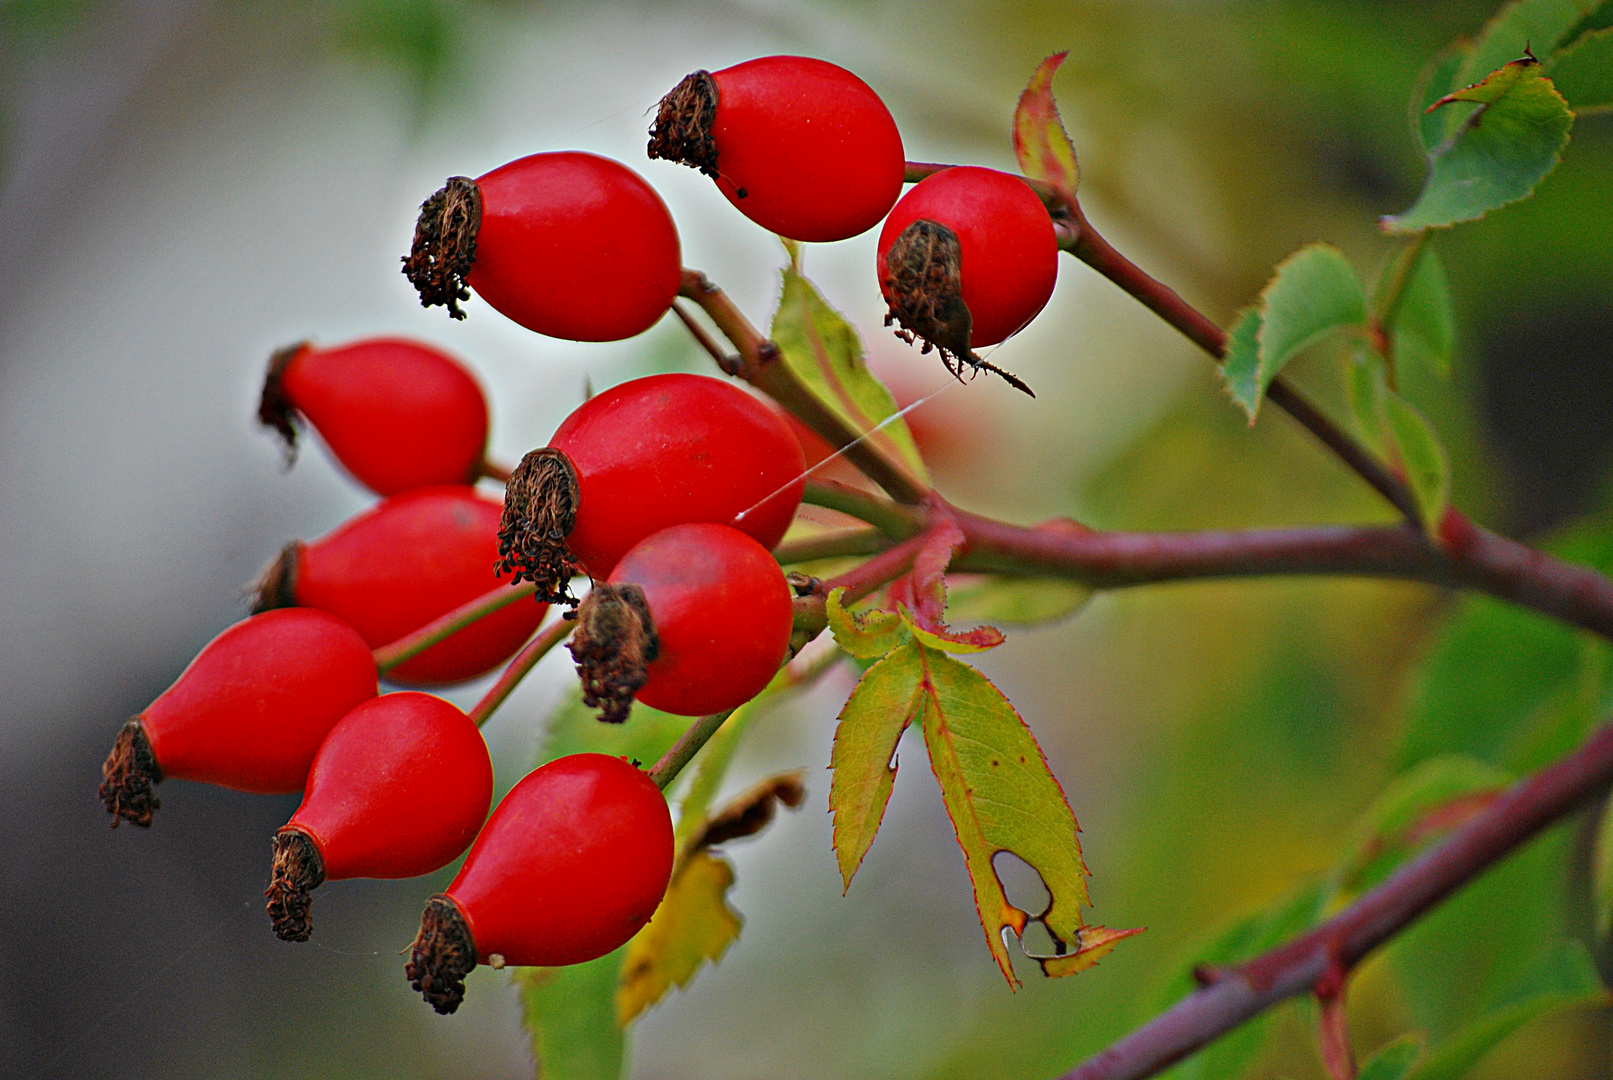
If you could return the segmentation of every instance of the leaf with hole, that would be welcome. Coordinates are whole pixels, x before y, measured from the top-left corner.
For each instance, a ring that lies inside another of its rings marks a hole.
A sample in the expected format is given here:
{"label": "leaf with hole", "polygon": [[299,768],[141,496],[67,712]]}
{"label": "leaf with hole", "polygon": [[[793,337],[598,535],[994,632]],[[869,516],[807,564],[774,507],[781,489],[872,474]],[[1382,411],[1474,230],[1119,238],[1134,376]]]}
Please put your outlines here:
{"label": "leaf with hole", "polygon": [[1014,114],[1013,141],[1017,161],[1023,174],[1029,178],[1045,181],[1073,200],[1079,184],[1079,167],[1075,150],[1063,125],[1051,88],[1054,75],[1068,54],[1067,50],[1051,55],[1040,64],[1020,97]]}

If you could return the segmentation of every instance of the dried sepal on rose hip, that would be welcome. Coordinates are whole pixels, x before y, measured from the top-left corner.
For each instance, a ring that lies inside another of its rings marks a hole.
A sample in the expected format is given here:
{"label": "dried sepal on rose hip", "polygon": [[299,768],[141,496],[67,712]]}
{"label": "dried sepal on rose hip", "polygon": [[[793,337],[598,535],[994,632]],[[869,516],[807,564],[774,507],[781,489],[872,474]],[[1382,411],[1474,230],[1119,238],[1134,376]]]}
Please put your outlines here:
{"label": "dried sepal on rose hip", "polygon": [[547,446],[526,455],[507,483],[499,541],[500,571],[536,583],[539,598],[569,601],[568,581],[576,574],[605,578],[625,553],[646,536],[673,525],[695,522],[729,523],[770,548],[780,542],[797,509],[804,486],[805,463],[800,444],[779,415],[755,397],[720,379],[701,375],[667,374],[632,380],[595,395],[564,420]]}
{"label": "dried sepal on rose hip", "polygon": [[619,948],[650,920],[667,888],[673,864],[673,832],[667,802],[647,774],[620,758],[590,753],[558,758],[527,775],[500,801],[448,889],[428,901],[405,973],[411,984],[440,1013],[453,1013],[464,999],[464,978],[476,965],[555,966],[583,963]]}
{"label": "dried sepal on rose hip", "polygon": [[1029,388],[1015,377],[975,355],[972,350],[999,343],[1026,325],[1049,301],[1057,278],[1057,242],[1052,222],[1041,200],[1021,178],[991,169],[961,165],[938,172],[920,182],[895,205],[880,234],[876,264],[881,291],[889,307],[885,325],[898,324],[898,336],[923,342],[923,351],[938,350],[950,371],[960,376],[964,366],[992,371],[1029,394]]}
{"label": "dried sepal on rose hip", "polygon": [[[255,610],[297,606],[329,611],[350,623],[373,648],[388,644],[497,587],[498,533],[504,508],[466,485],[411,490],[384,500],[316,541],[290,543],[259,581]],[[542,623],[545,604],[511,603],[457,632],[388,672],[389,682],[417,686],[444,685],[476,678],[509,659]]]}
{"label": "dried sepal on rose hip", "polygon": [[370,648],[353,628],[330,614],[309,609],[262,613],[228,628],[211,641],[162,695],[123,726],[105,763],[100,794],[116,826],[121,819],[147,827],[160,804],[152,786],[168,776],[196,780],[250,792],[287,793],[301,790],[320,743],[346,713],[377,694],[376,666]]}
{"label": "dried sepal on rose hip", "polygon": [[517,159],[476,179],[454,177],[422,205],[410,255],[404,258],[404,272],[419,293],[423,306],[444,305],[454,319],[465,318],[459,304],[474,292],[510,319],[540,334],[581,341],[618,341],[646,331],[669,309],[681,284],[681,257],[677,230],[662,200],[640,176],[615,161],[584,152],[549,152]]}
{"label": "dried sepal on rose hip", "polygon": [[607,581],[583,599],[569,646],[581,677],[585,704],[601,709],[601,721],[624,722],[635,698],[658,710],[680,715],[704,715],[735,708],[762,692],[787,657],[793,624],[792,591],[772,554],[750,537],[726,525],[692,524],[669,528],[644,539],[621,559]]}
{"label": "dried sepal on rose hip", "polygon": [[396,338],[373,338],[322,349],[305,342],[277,351],[269,363],[259,405],[259,422],[277,431],[285,442],[288,459],[295,454],[299,424],[311,425],[342,467],[363,485],[383,496],[426,486],[474,483],[481,472],[488,433],[488,408],[480,385],[464,366],[448,354],[422,343]]}
{"label": "dried sepal on rose hip", "polygon": [[276,935],[287,941],[307,941],[312,931],[310,892],[325,881],[356,877],[391,879],[419,876],[442,868],[467,848],[486,819],[493,792],[493,771],[487,747],[474,723],[457,707],[437,697],[417,692],[398,692],[375,698],[354,708],[330,731],[313,760],[301,806],[276,836],[266,907]]}
{"label": "dried sepal on rose hip", "polygon": [[905,155],[898,127],[878,95],[854,74],[826,61],[796,56],[770,56],[749,61],[717,72],[698,71],[688,76],[661,101],[650,135],[649,156],[687,164],[712,177],[728,200],[755,223],[790,239],[819,242],[847,239],[875,226],[899,197],[905,172]]}

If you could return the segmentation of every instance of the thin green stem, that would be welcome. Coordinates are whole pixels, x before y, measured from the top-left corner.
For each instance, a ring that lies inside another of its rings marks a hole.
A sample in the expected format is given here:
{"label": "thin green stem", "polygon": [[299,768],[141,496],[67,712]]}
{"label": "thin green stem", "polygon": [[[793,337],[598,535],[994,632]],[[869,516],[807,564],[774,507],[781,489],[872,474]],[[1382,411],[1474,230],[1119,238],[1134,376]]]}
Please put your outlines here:
{"label": "thin green stem", "polygon": [[373,650],[378,671],[383,674],[439,643],[458,631],[499,610],[533,594],[535,587],[531,583],[501,585],[453,610],[402,638]]}
{"label": "thin green stem", "polygon": [[921,513],[871,492],[835,480],[817,480],[808,478],[801,498],[803,503],[837,511],[872,525],[894,539],[905,539],[923,528],[923,517]]}
{"label": "thin green stem", "polygon": [[663,791],[674,781],[679,773],[720,728],[734,710],[729,710],[698,718],[648,772],[651,780]]}
{"label": "thin green stem", "polygon": [[892,542],[880,529],[870,528],[836,531],[780,544],[773,552],[780,565],[785,566],[839,557],[875,555],[889,547]]}
{"label": "thin green stem", "polygon": [[516,655],[496,682],[467,714],[479,727],[486,723],[522,680],[543,657],[568,636],[576,626],[576,620],[560,618],[542,630]]}

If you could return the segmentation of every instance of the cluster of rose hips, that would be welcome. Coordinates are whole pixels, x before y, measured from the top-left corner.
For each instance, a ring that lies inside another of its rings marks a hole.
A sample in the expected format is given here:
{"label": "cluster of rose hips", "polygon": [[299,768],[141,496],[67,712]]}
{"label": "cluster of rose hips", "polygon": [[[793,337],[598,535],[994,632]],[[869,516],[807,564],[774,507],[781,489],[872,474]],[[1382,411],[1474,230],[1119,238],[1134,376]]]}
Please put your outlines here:
{"label": "cluster of rose hips", "polygon": [[[310,936],[310,891],[327,879],[413,877],[437,870],[471,849],[452,885],[428,902],[407,975],[439,1012],[454,1011],[473,966],[576,964],[616,949],[647,923],[667,889],[674,841],[665,797],[637,765],[595,753],[561,758],[530,773],[488,817],[494,782],[480,715],[414,689],[378,694],[378,656],[478,599],[527,581],[537,602],[499,604],[383,670],[389,683],[418,688],[465,682],[505,664],[538,629],[550,604],[564,604],[585,701],[611,723],[625,720],[633,702],[692,717],[731,710],[760,693],[790,653],[794,595],[770,550],[783,538],[801,499],[806,471],[801,445],[779,412],[717,377],[677,374],[635,379],[588,399],[510,473],[502,506],[473,488],[486,475],[487,405],[475,378],[452,356],[408,340],[374,339],[336,348],[290,347],[271,359],[259,413],[294,449],[300,427],[313,428],[337,462],[381,500],[318,541],[289,544],[260,581],[253,615],[212,640],[166,692],[123,727],[104,767],[101,793],[113,818],[149,827],[158,804],[152,785],[171,775],[264,794],[303,791],[302,804],[276,836],[267,905],[276,933],[290,941]],[[874,92],[849,72],[818,60],[774,56],[687,78],[661,102],[649,154],[697,166],[750,219],[794,241],[844,240],[886,219],[878,247],[879,282],[902,334],[937,347],[952,371],[1026,324],[1049,298],[1057,247],[1047,210],[1019,177],[965,166],[934,173],[898,202],[907,167],[895,122]],[[678,236],[666,206],[634,171],[593,154],[561,151],[524,157],[474,180],[456,177],[424,204],[405,271],[427,305],[444,304],[457,319],[470,292],[532,331],[582,341],[620,340],[645,331],[669,309],[683,281]],[[579,603],[569,590],[578,575],[594,583]]]}

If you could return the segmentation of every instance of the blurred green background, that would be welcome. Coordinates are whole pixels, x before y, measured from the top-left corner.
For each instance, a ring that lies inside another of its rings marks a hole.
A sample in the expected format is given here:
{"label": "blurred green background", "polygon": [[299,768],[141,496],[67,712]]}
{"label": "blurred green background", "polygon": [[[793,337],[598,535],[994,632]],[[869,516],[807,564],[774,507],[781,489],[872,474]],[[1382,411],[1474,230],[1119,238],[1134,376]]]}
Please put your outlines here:
{"label": "blurred green background", "polygon": [[[508,460],[541,443],[584,391],[652,370],[708,368],[671,319],[633,342],[587,347],[534,338],[474,300],[463,325],[420,310],[396,268],[419,202],[452,173],[476,175],[525,152],[578,147],[622,158],[661,189],[681,226],[687,263],[708,271],[759,322],[768,315],[784,254],[691,171],[643,159],[647,111],[683,74],[777,51],[818,55],[858,71],[891,105],[913,158],[1013,167],[1008,127],[1017,93],[1045,54],[1072,50],[1054,86],[1084,167],[1082,202],[1109,239],[1224,323],[1255,296],[1278,259],[1313,239],[1337,243],[1370,279],[1396,250],[1374,221],[1411,204],[1423,176],[1405,105],[1421,64],[1494,10],[1475,2],[908,2],[549,3],[356,0],[322,3],[0,2],[0,760],[9,813],[0,855],[0,1072],[13,1077],[513,1077],[531,1069],[507,977],[481,969],[458,1016],[432,1016],[400,975],[421,900],[442,882],[340,882],[320,890],[316,941],[288,947],[270,937],[259,908],[271,833],[296,804],[170,782],[156,829],[109,832],[94,796],[99,761],[122,719],[147,704],[211,635],[243,613],[239,589],[288,537],[325,533],[366,501],[314,452],[282,476],[275,445],[251,423],[263,359],[284,342],[406,332],[451,348],[481,374],[494,400],[494,451]],[[1606,650],[1527,615],[1408,584],[1283,580],[1162,586],[1102,596],[1065,624],[1017,633],[979,664],[1027,717],[1080,818],[1099,923],[1150,928],[1089,973],[1008,993],[984,949],[961,859],[919,746],[911,743],[884,830],[846,898],[836,886],[822,771],[846,677],[754,725],[728,786],[805,765],[810,804],[734,854],[746,931],[726,959],[635,1025],[633,1077],[1050,1078],[1162,1007],[1200,942],[1325,874],[1371,801],[1404,769],[1438,753],[1467,753],[1509,772],[1535,767],[1572,743],[1605,702]],[[988,379],[947,390],[917,414],[944,493],[963,506],[1028,521],[1062,513],[1101,528],[1174,529],[1390,519],[1389,511],[1280,413],[1247,427],[1202,356],[1079,263],[1064,259],[1055,300],[996,360],[1038,388],[1033,402]],[[1613,419],[1613,119],[1581,118],[1562,164],[1533,199],[1437,237],[1461,319],[1455,376],[1403,383],[1451,447],[1457,503],[1489,526],[1602,561]],[[1552,830],[1363,968],[1350,999],[1358,1051],[1412,1029],[1439,1039],[1473,1018],[1544,947],[1577,938],[1613,971],[1593,933],[1589,885],[1591,817]],[[910,396],[945,385],[945,373],[883,331],[869,236],[809,251],[805,269],[861,329],[875,367]],[[1613,1076],[1606,1017],[1579,1010],[1528,1027],[1484,1061],[1476,1076]],[[530,767],[543,719],[571,676],[553,657],[487,729],[502,791]],[[1321,1077],[1304,1004],[1283,1008],[1239,1076]],[[1318,352],[1294,368],[1294,380],[1336,408],[1335,358]]]}

